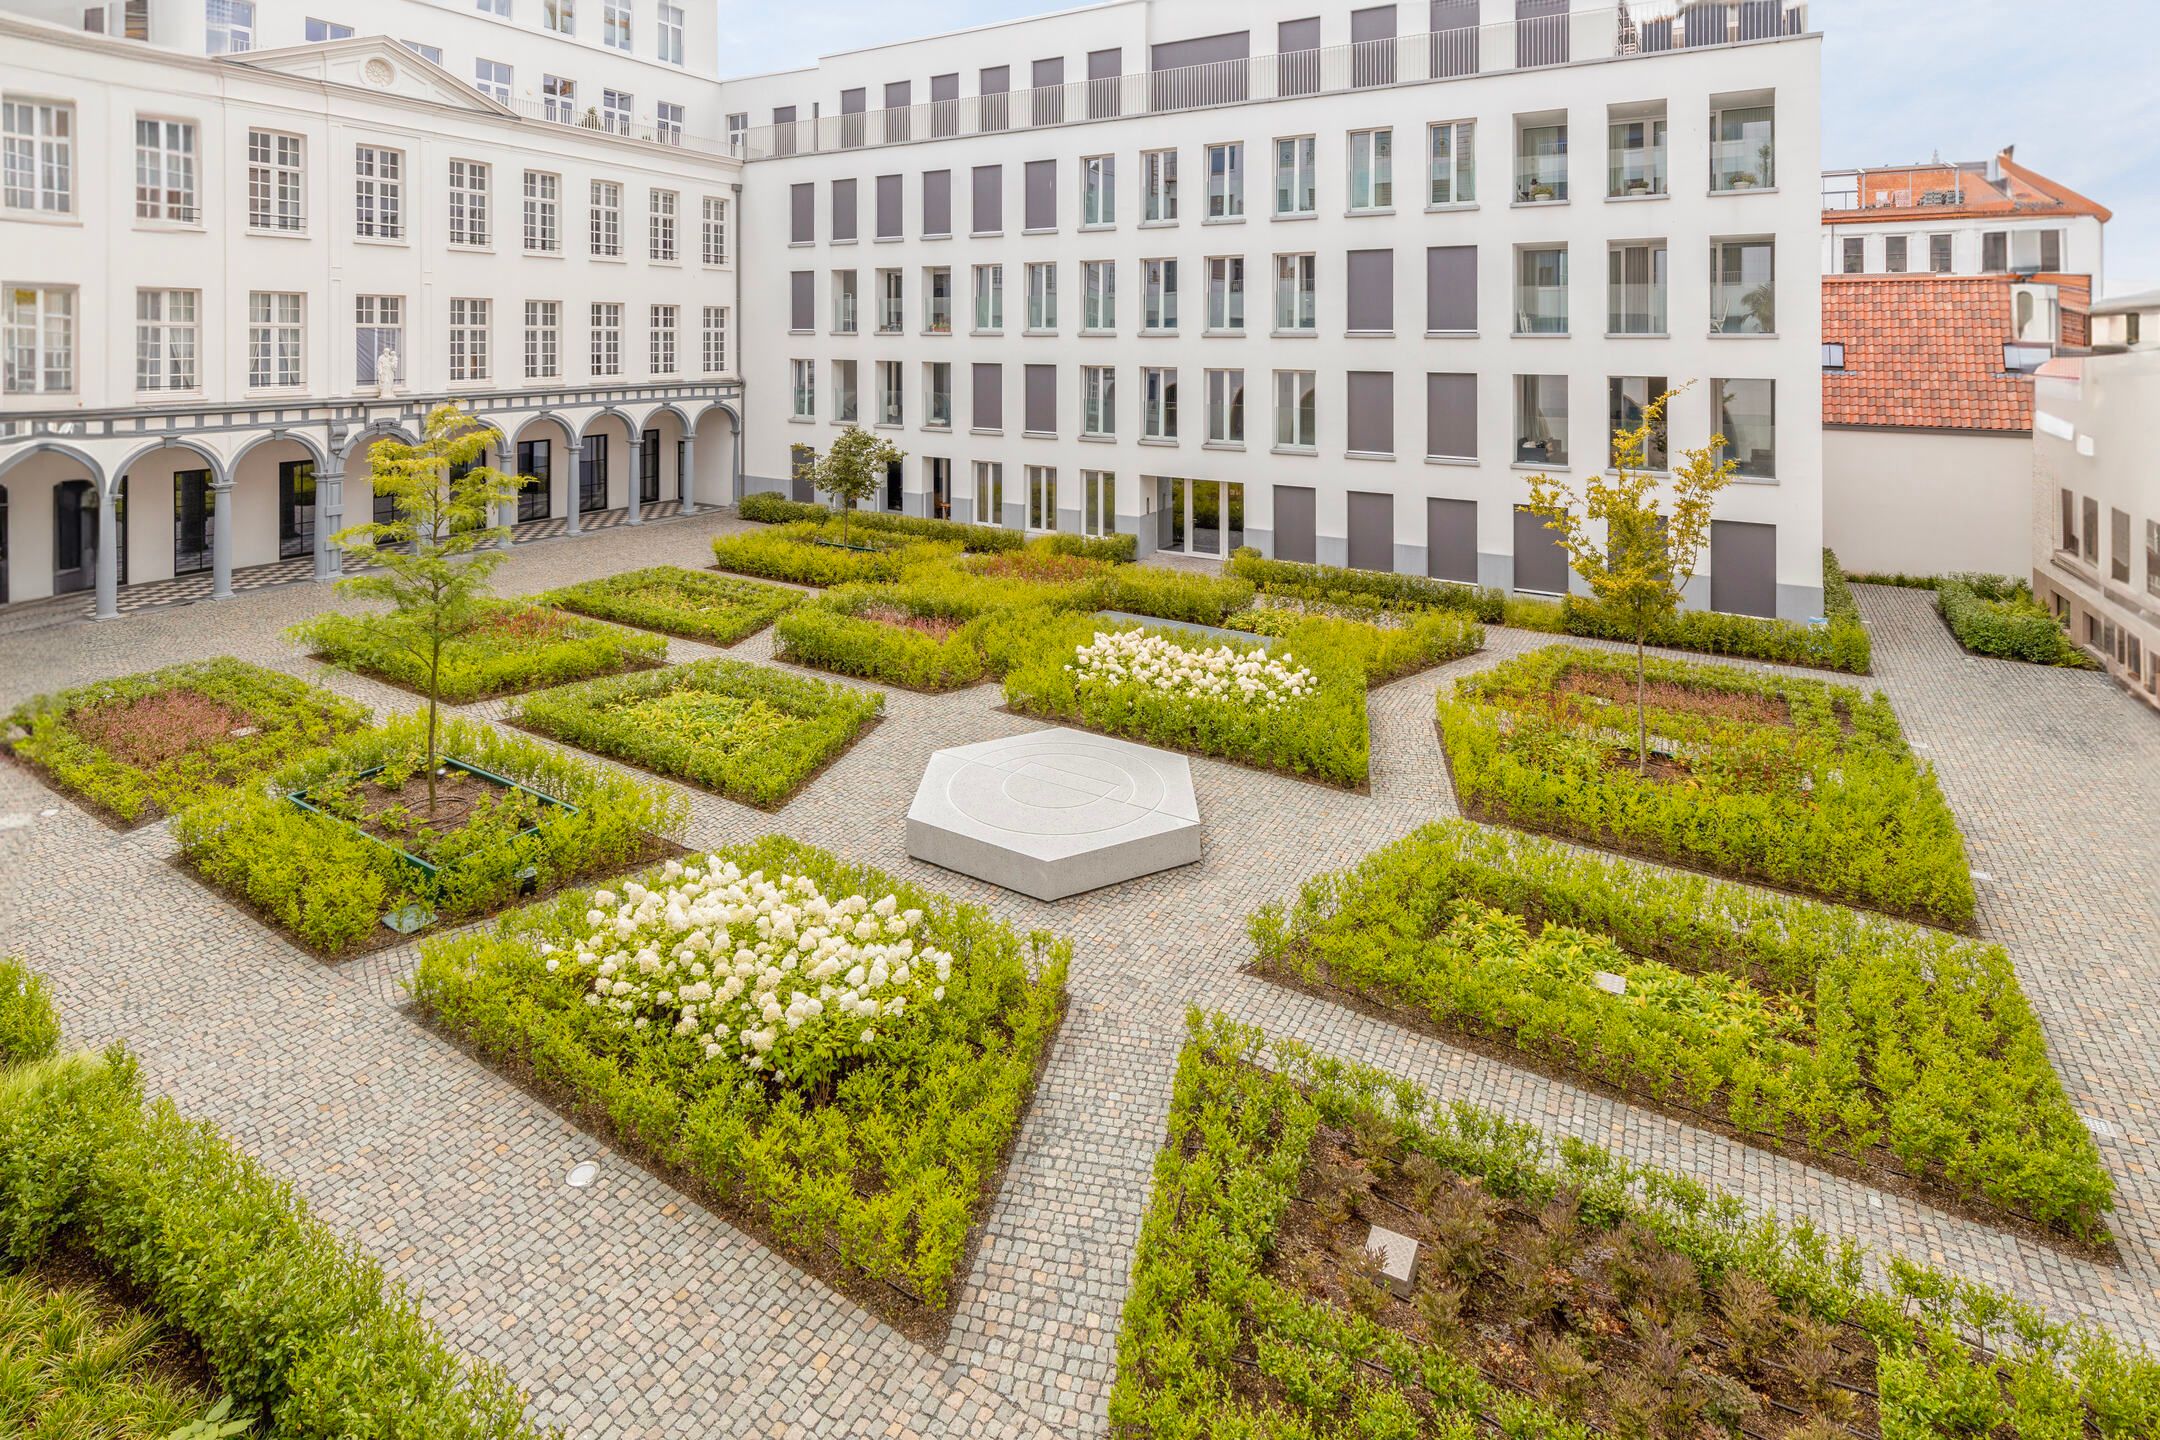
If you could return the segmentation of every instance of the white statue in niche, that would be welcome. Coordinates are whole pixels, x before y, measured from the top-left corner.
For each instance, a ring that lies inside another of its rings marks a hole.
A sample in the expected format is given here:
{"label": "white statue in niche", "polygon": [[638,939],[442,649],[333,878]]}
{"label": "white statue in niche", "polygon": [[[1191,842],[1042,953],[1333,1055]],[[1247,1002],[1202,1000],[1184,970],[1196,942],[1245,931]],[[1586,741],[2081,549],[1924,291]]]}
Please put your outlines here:
{"label": "white statue in niche", "polygon": [[378,353],[376,365],[379,397],[387,398],[393,394],[398,378],[400,359],[399,353],[394,346],[386,346]]}

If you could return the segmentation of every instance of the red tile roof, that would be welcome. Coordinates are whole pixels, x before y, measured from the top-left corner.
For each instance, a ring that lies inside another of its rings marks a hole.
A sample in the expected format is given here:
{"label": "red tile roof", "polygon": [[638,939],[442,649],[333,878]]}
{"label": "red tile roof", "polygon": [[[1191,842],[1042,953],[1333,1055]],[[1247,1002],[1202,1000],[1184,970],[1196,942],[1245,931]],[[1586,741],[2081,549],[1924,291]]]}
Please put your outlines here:
{"label": "red tile roof", "polygon": [[[2012,337],[2011,276],[1838,275],[1823,278],[1823,341],[1844,346],[1844,370],[1824,370],[1823,423],[1835,426],[1921,428],[1992,432],[2030,431],[2033,399],[2030,378],[2004,372],[2002,345]],[[2064,294],[2065,311],[2073,298]]]}

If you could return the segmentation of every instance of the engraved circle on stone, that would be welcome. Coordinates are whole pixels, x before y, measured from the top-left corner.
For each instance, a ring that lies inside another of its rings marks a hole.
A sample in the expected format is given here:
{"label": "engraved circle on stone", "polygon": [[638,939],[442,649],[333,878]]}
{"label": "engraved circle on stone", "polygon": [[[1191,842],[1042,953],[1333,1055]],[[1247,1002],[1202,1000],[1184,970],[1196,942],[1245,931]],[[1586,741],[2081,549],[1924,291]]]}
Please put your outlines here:
{"label": "engraved circle on stone", "polygon": [[1132,767],[1102,752],[1065,744],[1051,744],[968,760],[951,778],[946,791],[955,810],[982,825],[1019,833],[1065,836],[1086,835],[1120,828],[1159,808],[1165,796],[1161,777],[1150,767]]}
{"label": "engraved circle on stone", "polygon": [[396,72],[388,61],[379,57],[369,59],[364,68],[364,75],[369,84],[379,88],[386,87],[392,83],[396,77]]}

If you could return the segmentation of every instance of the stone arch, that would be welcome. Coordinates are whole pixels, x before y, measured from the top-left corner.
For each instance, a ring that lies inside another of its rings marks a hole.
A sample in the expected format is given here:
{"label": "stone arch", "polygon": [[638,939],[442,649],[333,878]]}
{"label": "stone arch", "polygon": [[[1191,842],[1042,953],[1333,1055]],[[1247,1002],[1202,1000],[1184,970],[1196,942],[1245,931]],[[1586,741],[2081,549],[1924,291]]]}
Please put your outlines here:
{"label": "stone arch", "polygon": [[376,420],[348,436],[341,450],[341,459],[348,468],[355,456],[361,454],[378,440],[386,438],[395,439],[408,445],[417,443],[417,438],[410,429],[395,421]]}
{"label": "stone arch", "polygon": [[38,454],[58,454],[84,467],[98,487],[101,495],[109,495],[108,477],[104,467],[86,452],[74,446],[51,440],[39,440],[14,449],[0,458],[0,478],[4,476],[17,465]]}
{"label": "stone arch", "polygon": [[735,407],[715,400],[699,409],[690,430],[695,442],[696,494],[701,504],[726,505],[739,501],[743,484],[741,472],[741,419]]}
{"label": "stone arch", "polygon": [[297,443],[306,449],[319,471],[327,469],[329,464],[327,448],[312,435],[302,430],[267,431],[246,441],[234,454],[228,464],[229,473],[237,475],[241,462],[252,452],[263,445],[286,441]]}
{"label": "stone arch", "polygon": [[225,459],[203,443],[184,437],[173,436],[160,438],[133,451],[105,479],[106,498],[111,498],[121,480],[125,478],[134,466],[147,457],[165,449],[188,450],[208,462],[214,487],[224,488],[230,484],[231,471]]}

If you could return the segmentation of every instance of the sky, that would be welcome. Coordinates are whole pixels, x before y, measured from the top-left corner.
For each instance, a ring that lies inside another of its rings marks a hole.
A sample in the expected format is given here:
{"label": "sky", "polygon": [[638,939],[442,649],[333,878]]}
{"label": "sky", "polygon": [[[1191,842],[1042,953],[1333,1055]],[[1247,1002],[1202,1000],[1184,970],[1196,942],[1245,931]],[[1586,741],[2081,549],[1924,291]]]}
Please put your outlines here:
{"label": "sky", "polygon": [[[2107,230],[2104,290],[2111,295],[2160,288],[2160,79],[2150,67],[2160,48],[2160,0],[1811,0],[1811,23],[1824,37],[1824,165],[1836,169],[1929,159],[1979,160],[2013,144],[2020,162],[2104,204],[2115,213]],[[723,75],[756,73],[808,64],[822,54],[1065,8],[1058,0],[793,0],[776,8],[724,6]]]}

